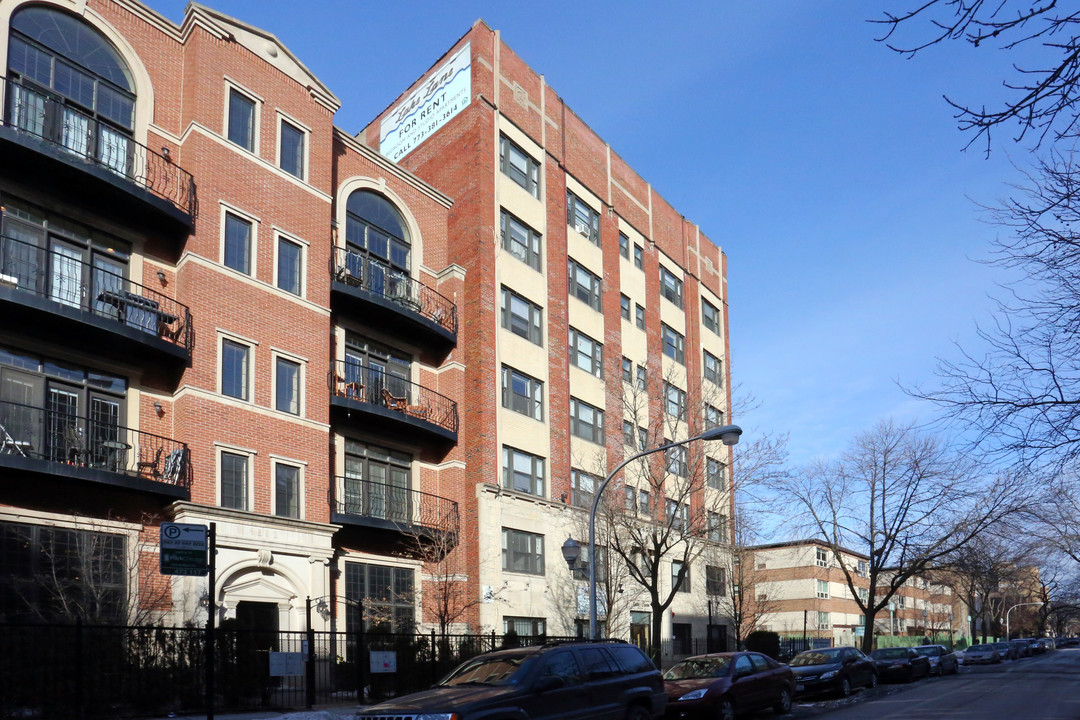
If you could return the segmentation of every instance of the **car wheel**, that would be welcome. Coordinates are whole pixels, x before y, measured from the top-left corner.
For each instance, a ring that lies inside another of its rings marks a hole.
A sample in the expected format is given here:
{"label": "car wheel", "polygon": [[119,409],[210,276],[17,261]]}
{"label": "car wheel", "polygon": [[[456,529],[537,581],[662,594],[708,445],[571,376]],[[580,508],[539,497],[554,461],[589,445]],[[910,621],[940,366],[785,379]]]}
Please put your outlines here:
{"label": "car wheel", "polygon": [[650,711],[641,705],[633,705],[627,710],[626,720],[652,720]]}
{"label": "car wheel", "polygon": [[791,712],[792,704],[791,691],[786,687],[781,689],[777,703],[773,707],[773,709],[776,714],[786,714]]}
{"label": "car wheel", "polygon": [[845,677],[842,679],[840,688],[839,692],[842,697],[846,698],[850,696],[852,691],[851,684],[849,679]]}
{"label": "car wheel", "polygon": [[718,720],[734,720],[735,716],[735,711],[733,702],[730,697],[722,697],[718,704],[718,712],[717,714]]}

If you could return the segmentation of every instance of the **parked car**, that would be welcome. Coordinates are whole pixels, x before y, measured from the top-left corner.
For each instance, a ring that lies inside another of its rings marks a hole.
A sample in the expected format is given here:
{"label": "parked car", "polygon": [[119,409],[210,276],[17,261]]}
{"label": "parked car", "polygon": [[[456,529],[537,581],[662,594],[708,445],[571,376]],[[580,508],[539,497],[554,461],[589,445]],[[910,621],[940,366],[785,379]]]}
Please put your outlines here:
{"label": "parked car", "polygon": [[527,717],[531,719],[580,717],[592,720],[652,720],[663,715],[667,702],[661,675],[651,660],[635,645],[623,642],[551,642],[543,645],[502,650],[480,655],[465,662],[431,688],[364,708],[355,715],[360,720],[391,717],[455,718],[459,720],[481,717]]}
{"label": "parked car", "polygon": [[1025,639],[1014,639],[1008,642],[1016,649],[1016,658],[1029,657],[1032,655],[1032,651],[1031,644]]}
{"label": "parked car", "polygon": [[793,658],[790,665],[795,677],[795,687],[796,695],[802,694],[806,695],[827,692],[836,692],[845,697],[849,696],[853,688],[858,686],[875,687],[879,680],[872,660],[855,647],[834,647],[801,652]]}
{"label": "parked car", "polygon": [[964,651],[964,664],[1000,663],[1002,658],[1000,653],[994,644],[979,644],[971,646]]}
{"label": "parked car", "polygon": [[1000,641],[992,644],[997,649],[1003,660],[1015,660],[1019,657],[1017,647],[1009,642]]}
{"label": "parked car", "polygon": [[930,676],[931,664],[928,657],[919,654],[911,647],[893,647],[874,650],[871,654],[879,679],[883,680],[900,679],[909,682],[919,678],[924,678]]}
{"label": "parked car", "polygon": [[959,670],[959,661],[957,655],[944,646],[940,645],[924,645],[913,648],[917,653],[928,658],[931,666],[931,673],[940,676],[947,674],[956,674]]}
{"label": "parked car", "polygon": [[780,714],[790,712],[795,688],[794,674],[790,668],[764,655],[753,652],[728,652],[685,658],[663,674],[664,684],[668,697],[666,716],[669,720],[681,720],[691,718],[730,720],[737,714],[769,708]]}

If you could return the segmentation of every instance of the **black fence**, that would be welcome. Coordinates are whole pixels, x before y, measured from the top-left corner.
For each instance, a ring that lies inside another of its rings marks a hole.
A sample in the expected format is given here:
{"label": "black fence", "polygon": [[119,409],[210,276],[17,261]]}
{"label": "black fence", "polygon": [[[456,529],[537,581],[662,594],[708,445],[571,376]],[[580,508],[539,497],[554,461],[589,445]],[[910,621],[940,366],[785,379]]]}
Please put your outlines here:
{"label": "black fence", "polygon": [[[49,249],[16,237],[0,236],[0,284],[74,308],[167,341],[191,352],[193,339],[190,311],[187,306],[166,295],[132,281],[102,265],[87,263],[72,252]],[[110,267],[119,268],[113,262]]]}
{"label": "black fence", "polygon": [[0,83],[7,100],[2,124],[36,137],[71,154],[73,158],[104,168],[167,201],[193,218],[197,216],[198,209],[194,179],[191,174],[174,163],[165,149],[162,155],[136,142],[120,128],[83,113],[71,105],[28,84],[0,78]]}
{"label": "black fence", "polygon": [[404,526],[412,526],[456,535],[459,525],[458,502],[437,495],[384,483],[375,482],[365,478],[339,476],[334,478],[334,487],[332,498],[333,512],[389,521]]}
{"label": "black fence", "polygon": [[413,418],[426,421],[453,432],[458,432],[458,414],[456,402],[438,392],[394,374],[350,359],[334,362],[328,377],[331,391],[334,395],[380,406]]}
{"label": "black fence", "polygon": [[[0,718],[71,719],[162,717],[172,713],[206,712],[206,631],[202,628],[176,628],[72,625],[0,624]],[[355,704],[362,698],[373,700],[424,690],[468,658],[506,646],[520,646],[570,638],[481,635],[392,634],[341,632],[270,632],[229,627],[227,621],[215,631],[214,709],[218,712],[291,709],[336,703]]]}

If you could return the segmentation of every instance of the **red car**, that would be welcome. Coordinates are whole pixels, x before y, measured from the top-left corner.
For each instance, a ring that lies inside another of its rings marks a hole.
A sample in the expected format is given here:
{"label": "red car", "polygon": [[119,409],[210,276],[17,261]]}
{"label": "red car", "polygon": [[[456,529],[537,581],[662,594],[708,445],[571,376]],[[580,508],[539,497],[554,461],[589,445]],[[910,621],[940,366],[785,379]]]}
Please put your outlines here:
{"label": "red car", "polygon": [[790,712],[795,683],[791,669],[761,654],[753,652],[730,652],[696,656],[682,660],[664,674],[664,684],[668,699],[665,716],[666,720],[687,720],[701,718],[712,720],[731,720],[737,714],[771,707],[777,714]]}

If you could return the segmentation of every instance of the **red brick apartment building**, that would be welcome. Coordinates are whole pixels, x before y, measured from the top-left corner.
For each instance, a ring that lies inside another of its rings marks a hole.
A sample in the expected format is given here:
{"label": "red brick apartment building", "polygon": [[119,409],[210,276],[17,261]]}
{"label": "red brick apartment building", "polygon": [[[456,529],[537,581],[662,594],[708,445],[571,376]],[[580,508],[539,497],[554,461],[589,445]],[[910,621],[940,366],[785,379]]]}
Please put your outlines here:
{"label": "red brick apartment building", "polygon": [[[666,404],[705,408],[667,439],[686,438],[729,413],[726,271],[723,253],[617,156],[489,27],[480,22],[357,138],[333,126],[340,101],[272,34],[194,3],[178,26],[134,0],[0,0],[3,118],[0,128],[0,538],[0,619],[85,617],[203,622],[208,610],[259,629],[302,629],[306,597],[366,601],[367,621],[396,629],[435,620],[423,599],[435,582],[456,583],[466,598],[455,627],[567,634],[584,614],[558,547],[580,525],[581,509],[607,466],[619,460],[640,432],[623,415],[624,386],[639,382],[649,391],[648,425],[659,424]],[[158,526],[164,521],[215,524],[218,550],[214,597],[204,579],[158,575]],[[705,568],[691,575],[674,634],[704,634]],[[709,447],[709,472],[722,477],[729,449]],[[648,606],[628,609],[626,623],[647,627]],[[337,611],[314,622],[339,622]]]}

